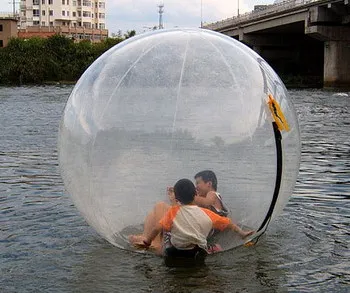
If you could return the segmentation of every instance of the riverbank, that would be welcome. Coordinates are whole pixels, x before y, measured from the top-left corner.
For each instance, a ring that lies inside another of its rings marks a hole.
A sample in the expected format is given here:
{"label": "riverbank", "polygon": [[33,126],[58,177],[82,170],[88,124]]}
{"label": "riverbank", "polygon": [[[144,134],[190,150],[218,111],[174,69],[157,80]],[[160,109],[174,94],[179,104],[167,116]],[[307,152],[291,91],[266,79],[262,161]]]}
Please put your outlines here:
{"label": "riverbank", "polygon": [[[6,48],[0,48],[0,85],[7,85],[11,86],[22,85],[58,85],[75,84],[76,82],[88,67],[103,53],[134,34],[130,34],[117,38],[109,38],[99,43],[92,43],[89,41],[84,41],[77,43],[63,36],[56,35],[45,39],[40,38],[22,39],[12,39]],[[323,79],[322,75],[314,76],[306,76],[281,73],[277,72],[280,76],[286,87],[290,89],[295,88],[323,88]]]}
{"label": "riverbank", "polygon": [[311,76],[291,75],[280,75],[280,77],[285,85],[288,89],[299,89],[318,88],[323,88],[323,81],[321,76]]}

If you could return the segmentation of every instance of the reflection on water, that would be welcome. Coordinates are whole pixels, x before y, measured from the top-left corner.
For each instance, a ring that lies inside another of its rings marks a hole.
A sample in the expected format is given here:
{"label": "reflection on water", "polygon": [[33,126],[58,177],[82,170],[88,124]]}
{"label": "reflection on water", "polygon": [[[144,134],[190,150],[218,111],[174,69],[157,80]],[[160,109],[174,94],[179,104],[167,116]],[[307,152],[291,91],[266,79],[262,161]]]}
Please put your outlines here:
{"label": "reflection on water", "polygon": [[65,194],[58,170],[56,145],[58,124],[71,87],[34,87],[30,88],[0,88],[1,125],[0,132],[0,243],[1,257],[0,292],[287,292],[346,292],[350,284],[350,241],[350,159],[350,116],[349,111],[350,97],[323,91],[292,91],[300,122],[302,141],[302,159],[299,177],[295,193],[281,217],[271,224],[266,235],[261,238],[257,246],[248,248],[244,247],[208,258],[206,267],[194,269],[170,269],[163,266],[160,258],[145,254],[137,254],[117,249],[104,241],[86,224],[73,205],[69,196]]}

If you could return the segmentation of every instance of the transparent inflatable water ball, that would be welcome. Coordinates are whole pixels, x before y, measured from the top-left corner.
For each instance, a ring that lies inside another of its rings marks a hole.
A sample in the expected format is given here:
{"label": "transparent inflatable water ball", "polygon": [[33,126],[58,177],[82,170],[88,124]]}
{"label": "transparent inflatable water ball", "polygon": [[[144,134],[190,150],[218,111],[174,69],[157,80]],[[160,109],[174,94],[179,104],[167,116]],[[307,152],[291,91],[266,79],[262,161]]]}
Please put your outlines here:
{"label": "transparent inflatable water ball", "polygon": [[[180,178],[192,179],[197,172],[208,169],[216,173],[218,180],[218,189],[229,212],[229,216],[235,223],[262,233],[272,218],[279,214],[292,194],[298,171],[300,156],[299,130],[296,115],[285,87],[279,77],[261,57],[240,42],[218,33],[199,29],[173,29],[136,36],[112,48],[95,61],[82,76],[71,93],[64,112],[59,133],[59,159],[64,182],[77,207],[90,225],[102,236],[113,244],[122,248],[129,248],[126,235],[141,232],[144,218],[157,202],[167,200],[166,187],[171,186]],[[233,233],[222,233],[217,240],[225,250],[243,244],[242,240]]]}

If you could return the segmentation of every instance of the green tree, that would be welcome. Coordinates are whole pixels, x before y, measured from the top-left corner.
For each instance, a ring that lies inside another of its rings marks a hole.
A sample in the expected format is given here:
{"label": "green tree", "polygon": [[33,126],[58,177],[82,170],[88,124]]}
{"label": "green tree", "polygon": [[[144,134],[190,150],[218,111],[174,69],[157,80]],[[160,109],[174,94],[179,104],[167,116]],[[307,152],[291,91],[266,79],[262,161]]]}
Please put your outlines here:
{"label": "green tree", "polygon": [[60,35],[55,35],[46,39],[45,52],[48,55],[47,72],[46,80],[50,81],[69,80],[74,80],[74,65],[72,64],[74,61],[76,53],[76,47],[73,40]]}
{"label": "green tree", "polygon": [[124,38],[127,39],[136,35],[136,31],[134,30],[130,30],[132,31],[126,31],[128,32],[124,34]]}
{"label": "green tree", "polygon": [[[42,83],[46,81],[76,81],[88,67],[95,60],[103,53],[124,40],[122,37],[108,38],[98,43],[91,43],[88,39],[74,44],[73,40],[60,35],[55,35],[46,39],[40,38],[21,39],[17,38],[11,39],[7,47],[0,49],[0,84],[9,83],[15,84],[32,83]],[[128,31],[125,38],[128,38],[135,35],[136,31]]]}
{"label": "green tree", "polygon": [[4,50],[4,54],[3,58],[8,58],[8,62],[6,62],[7,69],[6,70],[7,76],[7,80],[13,83],[41,83],[45,79],[46,71],[46,54],[43,54],[45,47],[45,40],[40,38],[32,38],[27,40],[15,38],[11,39],[8,45]]}

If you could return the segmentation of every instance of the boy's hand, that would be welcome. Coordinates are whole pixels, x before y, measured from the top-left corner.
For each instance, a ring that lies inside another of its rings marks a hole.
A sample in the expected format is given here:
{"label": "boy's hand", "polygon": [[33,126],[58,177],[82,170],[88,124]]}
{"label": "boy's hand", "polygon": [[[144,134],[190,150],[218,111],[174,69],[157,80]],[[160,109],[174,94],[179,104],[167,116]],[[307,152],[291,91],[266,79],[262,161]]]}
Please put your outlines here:
{"label": "boy's hand", "polygon": [[175,196],[174,189],[173,187],[167,187],[167,194],[169,198],[172,205],[176,205],[177,203]]}

